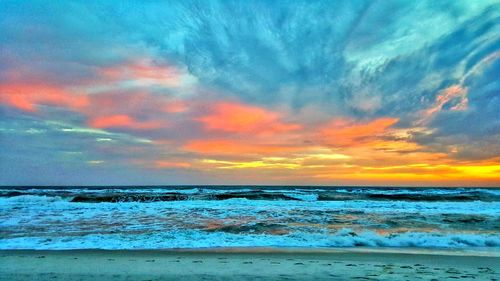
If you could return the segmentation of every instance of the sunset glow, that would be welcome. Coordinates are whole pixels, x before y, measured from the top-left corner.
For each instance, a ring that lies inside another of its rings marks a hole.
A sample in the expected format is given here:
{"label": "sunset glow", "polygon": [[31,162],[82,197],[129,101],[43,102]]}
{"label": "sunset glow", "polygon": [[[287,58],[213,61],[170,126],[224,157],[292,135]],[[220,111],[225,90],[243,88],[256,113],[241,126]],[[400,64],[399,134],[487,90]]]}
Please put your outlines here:
{"label": "sunset glow", "polygon": [[[386,4],[374,2],[370,8],[356,7],[354,1],[345,1],[354,12],[307,2],[298,10],[249,2],[234,7],[232,1],[209,5],[202,11],[182,2],[177,5],[159,2],[131,4],[126,10],[141,11],[129,18],[116,17],[124,7],[112,2],[97,6],[66,2],[57,7],[40,2],[3,3],[0,24],[3,35],[0,50],[0,177],[2,185],[127,184],[233,184],[464,186],[500,186],[500,63],[497,22],[500,9],[496,1],[461,1],[449,3],[454,9],[402,1],[390,8],[397,17],[388,19]],[[383,28],[373,22],[384,22]]]}

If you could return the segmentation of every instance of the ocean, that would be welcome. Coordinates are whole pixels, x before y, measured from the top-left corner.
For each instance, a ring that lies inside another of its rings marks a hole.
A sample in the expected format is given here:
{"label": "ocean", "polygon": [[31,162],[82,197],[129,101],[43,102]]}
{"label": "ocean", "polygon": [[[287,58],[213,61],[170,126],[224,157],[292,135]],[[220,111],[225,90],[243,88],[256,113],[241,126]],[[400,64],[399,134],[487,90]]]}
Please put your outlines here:
{"label": "ocean", "polygon": [[357,247],[388,248],[423,248],[470,249],[500,253],[500,190],[475,188],[397,188],[250,186],[196,186],[156,187],[4,187],[0,189],[0,249],[176,249],[180,248],[195,249],[225,247],[269,247],[332,248]]}

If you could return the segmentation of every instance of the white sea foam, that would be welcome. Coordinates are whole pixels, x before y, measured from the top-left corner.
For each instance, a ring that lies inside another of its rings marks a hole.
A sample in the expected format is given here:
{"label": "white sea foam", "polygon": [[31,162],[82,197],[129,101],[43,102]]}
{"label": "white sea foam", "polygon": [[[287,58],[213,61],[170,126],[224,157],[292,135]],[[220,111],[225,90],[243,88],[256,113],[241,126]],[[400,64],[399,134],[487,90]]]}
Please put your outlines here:
{"label": "white sea foam", "polygon": [[20,195],[20,196],[0,198],[0,207],[2,203],[7,204],[20,204],[24,203],[26,204],[45,203],[49,203],[59,201],[69,201],[72,199],[59,196],[55,196],[35,195]]}
{"label": "white sea foam", "polygon": [[328,234],[295,233],[288,235],[243,235],[218,232],[210,233],[192,230],[180,231],[169,231],[137,235],[110,234],[106,235],[100,234],[94,234],[82,236],[34,237],[22,237],[3,239],[0,245],[0,249],[159,249],[192,248],[237,247],[353,247],[357,246],[372,247],[411,247],[434,248],[447,248],[488,247],[492,251],[500,251],[500,237],[493,235],[461,234],[421,233],[406,233],[387,236],[379,235],[373,232],[364,232],[354,235],[351,229],[344,229],[336,233]]}

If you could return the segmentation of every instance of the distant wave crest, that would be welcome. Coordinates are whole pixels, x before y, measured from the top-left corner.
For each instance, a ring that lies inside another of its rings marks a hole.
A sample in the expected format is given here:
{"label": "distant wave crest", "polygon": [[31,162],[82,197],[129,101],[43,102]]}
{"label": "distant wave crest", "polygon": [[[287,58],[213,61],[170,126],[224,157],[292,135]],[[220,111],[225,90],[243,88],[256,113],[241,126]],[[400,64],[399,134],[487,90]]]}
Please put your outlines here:
{"label": "distant wave crest", "polygon": [[255,189],[228,189],[206,188],[176,189],[167,188],[145,189],[117,189],[38,189],[16,190],[0,190],[0,197],[12,197],[29,195],[66,198],[70,196],[72,202],[98,203],[105,202],[147,202],[170,201],[199,200],[220,200],[237,199],[260,200],[320,201],[370,200],[379,201],[395,200],[400,201],[425,201],[429,202],[446,201],[456,202],[477,201],[491,202],[500,201],[500,191],[496,190],[480,189],[404,189],[400,190],[394,189],[358,189],[267,189],[263,188]]}

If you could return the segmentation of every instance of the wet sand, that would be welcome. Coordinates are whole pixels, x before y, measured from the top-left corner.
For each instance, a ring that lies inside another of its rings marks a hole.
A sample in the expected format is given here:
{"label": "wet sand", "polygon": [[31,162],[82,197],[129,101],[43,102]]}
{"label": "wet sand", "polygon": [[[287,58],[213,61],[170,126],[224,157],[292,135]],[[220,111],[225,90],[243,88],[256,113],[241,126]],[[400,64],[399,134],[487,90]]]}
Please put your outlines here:
{"label": "wet sand", "polygon": [[450,252],[437,252],[404,254],[399,253],[351,251],[291,250],[265,250],[218,249],[220,250],[177,251],[145,250],[118,250],[114,251],[98,250],[41,251],[25,250],[8,250],[0,251],[0,280],[144,280],[319,280],[500,280],[500,256],[473,256]]}

